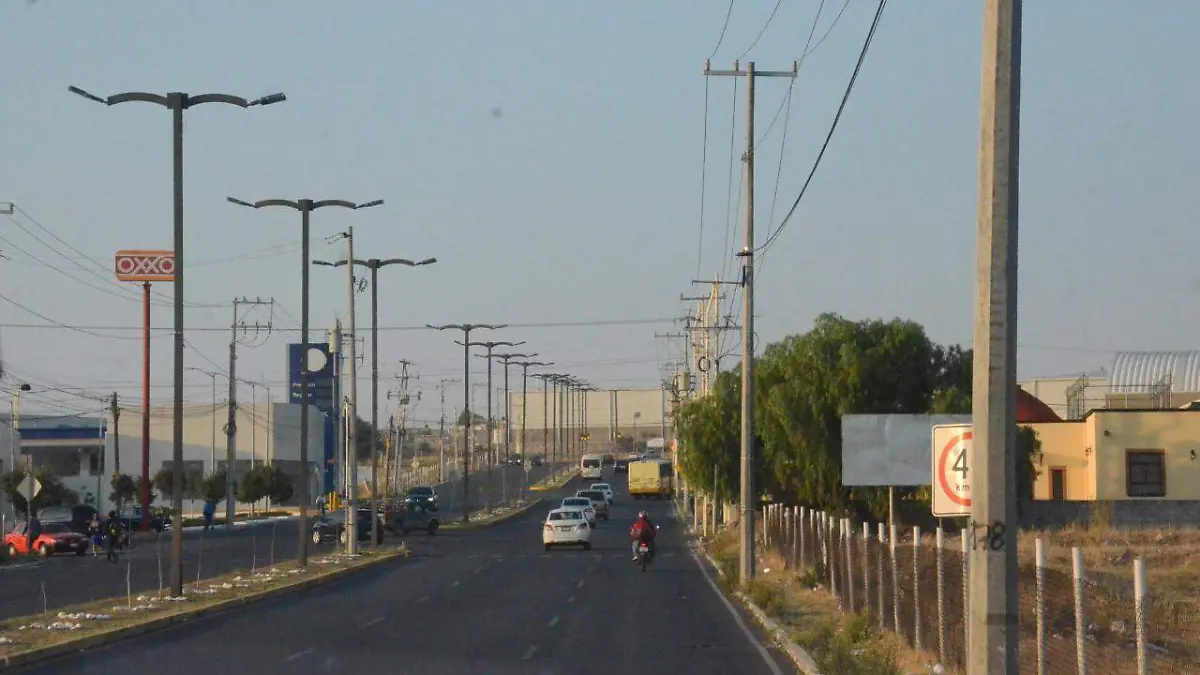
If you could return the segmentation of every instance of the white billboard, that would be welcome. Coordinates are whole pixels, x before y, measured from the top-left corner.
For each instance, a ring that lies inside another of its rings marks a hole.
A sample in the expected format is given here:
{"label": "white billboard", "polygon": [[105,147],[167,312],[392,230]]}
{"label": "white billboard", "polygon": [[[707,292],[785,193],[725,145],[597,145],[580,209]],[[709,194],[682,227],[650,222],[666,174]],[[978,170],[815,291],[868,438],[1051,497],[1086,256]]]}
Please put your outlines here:
{"label": "white billboard", "polygon": [[932,485],[933,474],[930,459],[930,451],[934,425],[970,424],[971,415],[850,414],[842,416],[842,484],[846,486],[878,486],[915,487]]}

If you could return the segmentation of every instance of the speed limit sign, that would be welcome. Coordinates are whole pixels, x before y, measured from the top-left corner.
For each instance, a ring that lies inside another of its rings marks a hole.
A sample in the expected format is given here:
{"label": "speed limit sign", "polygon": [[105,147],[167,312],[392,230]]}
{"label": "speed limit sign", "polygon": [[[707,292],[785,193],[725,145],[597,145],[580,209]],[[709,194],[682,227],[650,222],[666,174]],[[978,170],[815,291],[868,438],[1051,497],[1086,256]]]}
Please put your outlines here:
{"label": "speed limit sign", "polygon": [[933,481],[932,492],[932,513],[938,517],[950,517],[970,515],[972,502],[970,486],[971,468],[971,450],[973,443],[972,424],[954,424],[950,425],[934,425],[932,436]]}

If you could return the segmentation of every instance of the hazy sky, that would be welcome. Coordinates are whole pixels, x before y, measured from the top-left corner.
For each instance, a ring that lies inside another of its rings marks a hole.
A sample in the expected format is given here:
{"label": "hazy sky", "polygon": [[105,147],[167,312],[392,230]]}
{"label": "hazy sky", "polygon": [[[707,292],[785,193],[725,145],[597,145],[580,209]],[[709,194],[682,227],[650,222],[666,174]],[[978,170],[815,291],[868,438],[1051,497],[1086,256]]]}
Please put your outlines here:
{"label": "hazy sky", "polygon": [[[139,395],[141,314],[137,289],[111,280],[116,248],[171,248],[170,116],[146,103],[104,108],[67,93],[71,83],[104,95],[128,90],[288,94],[287,103],[246,111],[215,105],[192,109],[186,123],[188,366],[226,368],[233,296],[275,298],[275,310],[247,318],[276,328],[240,351],[239,374],[285,390],[285,347],[299,323],[299,216],[290,210],[252,211],[227,204],[224,197],[386,199],[383,207],[355,213],[330,209],[313,215],[314,257],[343,258],[345,242],[325,239],[353,224],[358,257],[438,257],[435,267],[382,271],[380,325],[393,328],[445,322],[508,322],[515,326],[480,339],[527,340],[524,348],[602,387],[654,386],[662,363],[680,354],[653,333],[672,331],[691,279],[731,273],[741,218],[729,219],[730,133],[741,154],[744,100],[729,77],[709,81],[706,205],[702,231],[700,209],[706,85],[702,64],[717,45],[729,6],[727,0],[647,1],[170,0],[42,0],[32,5],[13,0],[0,4],[0,199],[20,207],[12,219],[0,215],[0,340],[10,372],[36,386],[58,386],[97,396],[116,390],[133,404]],[[1200,229],[1186,226],[1200,169],[1197,135],[1200,4],[1182,0],[1135,3],[1112,0],[1026,2],[1022,130],[1020,375],[1065,374],[1109,366],[1114,349],[1191,349],[1200,321],[1192,307],[1200,282],[1191,254],[1200,242]],[[766,255],[758,295],[760,341],[806,330],[819,312],[918,319],[939,341],[969,341],[975,245],[981,0],[912,0],[890,3],[837,135],[796,215]],[[760,242],[792,203],[824,137],[876,6],[857,0],[826,0],[793,90],[784,79],[758,82],[758,211]],[[381,334],[382,389],[394,388],[399,359],[408,359],[430,395],[438,377],[461,375],[462,353],[449,334],[392,330]],[[762,69],[785,69],[803,53],[820,1],[784,0],[748,56]],[[713,66],[726,68],[756,40],[777,0],[736,0]],[[345,273],[318,267],[313,270],[312,325],[323,330],[346,311]],[[163,284],[153,309],[155,397],[169,401],[171,288]],[[62,393],[27,396],[28,409],[85,410],[99,405]],[[209,377],[188,373],[188,399],[209,400]],[[12,325],[46,324],[13,301],[64,325],[112,327],[92,331]],[[415,416],[436,417],[436,398],[428,395]],[[366,335],[369,294],[362,293],[358,319]],[[563,322],[614,322],[586,327],[528,326]],[[770,125],[791,91],[790,109]]]}

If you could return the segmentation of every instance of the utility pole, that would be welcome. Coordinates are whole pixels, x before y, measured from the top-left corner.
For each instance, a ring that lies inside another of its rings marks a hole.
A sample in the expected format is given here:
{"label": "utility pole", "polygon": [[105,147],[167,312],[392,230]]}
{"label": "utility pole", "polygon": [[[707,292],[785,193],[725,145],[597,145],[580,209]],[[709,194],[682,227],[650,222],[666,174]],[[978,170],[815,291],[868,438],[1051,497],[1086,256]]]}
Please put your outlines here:
{"label": "utility pole", "polygon": [[496,354],[495,357],[501,360],[504,370],[504,386],[505,424],[505,464],[507,465],[511,460],[512,422],[512,413],[513,405],[510,397],[509,374],[509,368],[513,363],[514,359],[531,358],[538,356],[538,354],[507,353],[505,354]]}
{"label": "utility pole", "polygon": [[[314,264],[330,266],[348,266],[350,272],[351,294],[351,322],[353,331],[353,304],[354,284],[353,265],[367,267],[371,273],[371,350],[372,354],[371,377],[372,404],[371,427],[372,432],[371,447],[372,475],[371,498],[373,514],[378,512],[378,479],[379,469],[377,439],[379,429],[378,420],[378,272],[381,267],[399,264],[411,267],[436,263],[435,257],[415,262],[411,260],[398,258],[384,259],[374,258],[363,260],[353,258],[353,227],[347,233],[350,251],[346,259],[332,263],[317,260]],[[377,519],[372,518],[372,532],[371,541],[373,547],[380,536]]]}
{"label": "utility pole", "polygon": [[[237,457],[236,445],[237,433],[237,378],[236,374],[237,350],[239,339],[239,331],[246,332],[246,327],[238,308],[273,305],[274,300],[253,299],[243,298],[233,298],[233,316],[231,324],[231,337],[229,345],[229,365],[228,378],[229,388],[227,414],[227,419],[224,429],[227,443],[226,452],[226,530],[233,529],[236,518],[236,491]],[[256,334],[259,326],[255,323]]]}
{"label": "utility pole", "polygon": [[299,449],[301,469],[303,474],[298,493],[299,512],[298,517],[298,548],[297,567],[307,568],[309,539],[308,520],[310,473],[308,448],[309,410],[310,405],[308,359],[310,350],[309,325],[310,220],[311,212],[319,208],[334,206],[356,210],[383,205],[383,199],[360,203],[336,199],[317,200],[307,199],[294,200],[270,199],[251,202],[227,196],[229,203],[256,209],[273,206],[281,206],[291,208],[301,213],[301,258],[302,262],[301,287],[301,348],[303,352],[302,375],[300,379],[300,432]]}
{"label": "utility pole", "polygon": [[[358,425],[357,404],[357,329],[355,307],[355,283],[352,265],[348,267],[348,320],[351,337],[349,344],[349,367],[347,384],[349,401],[348,430],[348,463],[349,483],[346,508],[346,526],[357,522],[357,429]],[[345,235],[348,247],[347,260],[354,260],[354,242],[353,227],[349,226]],[[350,555],[357,555],[357,536],[347,536],[346,553]],[[376,519],[373,512],[372,520]]]}
{"label": "utility pole", "polygon": [[1018,303],[1019,132],[1022,11],[1022,0],[986,0],[984,6],[978,223],[973,350],[973,444],[970,461],[972,550],[969,555],[969,625],[967,675],[1015,675],[1020,671],[1017,593],[1017,524],[1015,467],[1016,445],[1015,405]]}
{"label": "utility pole", "polygon": [[495,348],[500,346],[513,347],[524,345],[525,341],[516,342],[500,341],[471,342],[470,345],[486,348],[486,355],[476,355],[482,358],[486,358],[488,363],[487,374],[487,456],[488,460],[487,467],[489,474],[495,461],[495,455],[493,439],[494,433],[494,425],[492,403],[493,382],[492,369]]}
{"label": "utility pole", "polygon": [[554,364],[549,362],[524,361],[514,363],[522,368],[522,408],[520,449],[522,453],[526,455],[527,460],[531,458],[529,454],[526,437],[527,419],[528,397],[528,369],[531,367],[547,367]]}
{"label": "utility pole", "polygon": [[329,348],[333,369],[333,389],[332,398],[334,404],[331,411],[334,420],[335,432],[334,451],[335,465],[338,469],[333,481],[329,481],[335,488],[335,492],[339,491],[344,494],[344,476],[347,470],[345,466],[345,451],[344,447],[345,435],[343,424],[344,420],[342,401],[343,335],[341,320],[336,318],[333,328],[329,332]]}
{"label": "utility pole", "polygon": [[[110,409],[113,422],[113,445],[114,475],[120,476],[120,440],[119,421],[121,412],[118,397],[118,393],[114,391],[111,395],[111,400]],[[117,511],[119,515],[122,511],[122,504],[120,493],[114,490],[117,494]],[[97,495],[97,505],[101,503],[102,497],[102,493]],[[103,512],[103,508],[98,510]]]}
{"label": "utility pole", "polygon": [[399,362],[401,366],[400,385],[400,390],[397,396],[397,403],[400,414],[399,420],[398,441],[396,447],[396,458],[393,463],[392,468],[396,475],[396,482],[399,483],[399,477],[403,470],[402,461],[410,403],[409,386],[410,375],[407,368],[415,363],[401,358]]}
{"label": "utility pole", "polygon": [[439,381],[440,405],[439,448],[439,482],[445,483],[447,479],[446,472],[445,439],[446,441],[445,428],[446,419],[445,410],[445,389],[447,384],[460,383],[462,380],[455,378],[443,378]]}
{"label": "utility pole", "polygon": [[470,397],[471,393],[470,382],[470,334],[475,330],[483,329],[490,330],[498,330],[508,325],[472,324],[446,324],[438,326],[427,324],[427,328],[443,331],[448,330],[458,330],[463,332],[463,340],[454,342],[464,347],[464,433],[462,465],[463,479],[463,517],[461,521],[465,524],[469,522],[470,503],[469,486],[470,451],[470,432],[473,413],[470,409]]}
{"label": "utility pole", "polygon": [[744,77],[747,83],[746,98],[747,107],[745,165],[745,238],[743,250],[739,255],[742,259],[743,312],[742,329],[742,341],[741,466],[740,489],[741,511],[739,577],[743,585],[755,577],[754,541],[755,532],[754,511],[755,491],[753,472],[756,460],[754,442],[753,398],[754,386],[754,285],[753,281],[755,244],[754,233],[754,213],[755,87],[756,80],[761,77],[796,78],[798,64],[793,62],[791,71],[758,71],[753,61],[748,62],[744,71],[739,66],[739,62],[735,60],[733,70],[713,71],[706,60],[704,71],[705,76],[725,76]]}

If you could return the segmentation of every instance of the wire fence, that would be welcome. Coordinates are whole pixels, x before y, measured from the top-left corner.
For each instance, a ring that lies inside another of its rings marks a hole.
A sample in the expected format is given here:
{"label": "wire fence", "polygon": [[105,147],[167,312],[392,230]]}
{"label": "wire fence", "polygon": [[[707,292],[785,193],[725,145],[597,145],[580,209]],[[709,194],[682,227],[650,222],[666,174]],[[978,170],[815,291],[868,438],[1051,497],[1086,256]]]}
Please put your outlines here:
{"label": "wire fence", "polygon": [[[859,523],[802,507],[767,505],[762,515],[764,526],[759,545],[780,557],[786,567],[836,597],[843,611],[865,614],[877,628],[899,634],[911,648],[924,652],[951,673],[965,670],[969,629],[968,615],[969,541],[967,531],[922,533],[919,527],[903,532],[883,524]],[[1049,568],[1043,540],[1037,539],[1034,563],[1020,565],[1018,589],[1021,674],[1035,675],[1200,675],[1200,606],[1168,588],[1159,593],[1150,587],[1142,559],[1131,559],[1131,575],[1088,575],[1082,549],[1073,547],[1071,571]]]}

